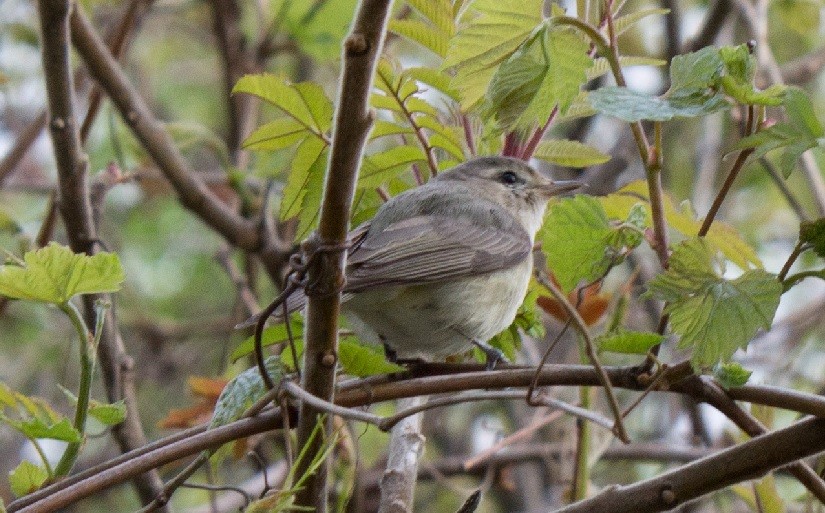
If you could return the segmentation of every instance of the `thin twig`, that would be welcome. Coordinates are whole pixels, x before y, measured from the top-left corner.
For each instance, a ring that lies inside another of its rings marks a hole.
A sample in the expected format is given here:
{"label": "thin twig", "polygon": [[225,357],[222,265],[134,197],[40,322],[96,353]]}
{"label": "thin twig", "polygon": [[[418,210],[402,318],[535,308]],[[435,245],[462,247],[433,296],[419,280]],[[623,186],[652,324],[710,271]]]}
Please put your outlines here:
{"label": "thin twig", "polygon": [[629,444],[630,440],[622,419],[622,414],[611,383],[596,354],[593,342],[586,324],[578,312],[570,303],[562,291],[554,284],[544,276],[538,276],[538,280],[554,297],[573,321],[584,341],[585,351],[591,363],[596,370],[606,394],[615,420],[614,426],[616,435],[622,442]]}

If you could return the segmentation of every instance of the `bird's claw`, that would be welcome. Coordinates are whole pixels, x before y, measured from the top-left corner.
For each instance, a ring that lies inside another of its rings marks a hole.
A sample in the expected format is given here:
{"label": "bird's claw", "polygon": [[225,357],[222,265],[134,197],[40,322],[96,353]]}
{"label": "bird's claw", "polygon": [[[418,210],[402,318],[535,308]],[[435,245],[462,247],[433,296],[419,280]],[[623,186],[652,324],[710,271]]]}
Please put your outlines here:
{"label": "bird's claw", "polygon": [[485,370],[493,370],[499,362],[506,360],[502,351],[493,347],[485,342],[482,342],[477,340],[473,340],[472,343],[482,351],[485,355]]}

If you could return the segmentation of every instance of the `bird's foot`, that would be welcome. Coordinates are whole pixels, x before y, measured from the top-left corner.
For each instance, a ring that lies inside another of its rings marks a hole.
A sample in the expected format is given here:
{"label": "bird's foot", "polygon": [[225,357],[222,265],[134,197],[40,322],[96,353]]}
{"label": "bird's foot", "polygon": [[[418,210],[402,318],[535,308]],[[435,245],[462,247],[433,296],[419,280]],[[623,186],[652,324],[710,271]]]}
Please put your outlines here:
{"label": "bird's foot", "polygon": [[505,361],[504,355],[502,351],[489,345],[488,343],[479,341],[475,339],[471,342],[485,354],[485,366],[486,370],[493,370],[498,362]]}

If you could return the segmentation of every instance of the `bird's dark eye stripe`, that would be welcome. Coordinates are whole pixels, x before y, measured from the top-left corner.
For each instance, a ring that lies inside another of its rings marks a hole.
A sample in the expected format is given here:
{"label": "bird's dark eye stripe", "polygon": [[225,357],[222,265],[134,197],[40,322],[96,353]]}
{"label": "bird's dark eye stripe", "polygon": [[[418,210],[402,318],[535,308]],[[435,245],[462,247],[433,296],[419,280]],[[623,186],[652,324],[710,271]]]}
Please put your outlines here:
{"label": "bird's dark eye stripe", "polygon": [[510,171],[506,171],[500,174],[500,180],[502,183],[510,185],[518,183],[522,181],[514,172]]}

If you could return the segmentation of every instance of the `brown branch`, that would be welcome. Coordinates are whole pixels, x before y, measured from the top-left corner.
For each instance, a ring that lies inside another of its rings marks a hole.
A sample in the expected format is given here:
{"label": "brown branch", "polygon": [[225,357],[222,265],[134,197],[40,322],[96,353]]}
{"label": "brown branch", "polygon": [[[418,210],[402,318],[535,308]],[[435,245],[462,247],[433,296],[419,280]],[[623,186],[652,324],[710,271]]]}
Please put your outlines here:
{"label": "brown branch", "polygon": [[[48,122],[54,146],[58,172],[58,205],[72,250],[93,255],[96,251],[97,236],[87,172],[88,159],[82,149],[76,118],[73,109],[73,83],[69,60],[69,28],[70,0],[39,0],[41,22],[43,66],[48,96]],[[124,399],[128,415],[124,422],[112,429],[123,453],[147,443],[139,416],[133,381],[127,378],[126,366],[131,360],[127,357],[118,331],[114,308],[107,311],[100,344],[98,348],[109,400],[113,402]],[[155,471],[134,481],[138,492],[145,503],[163,487],[159,474]],[[96,300],[101,299],[113,305],[111,295],[87,295],[83,297],[88,325],[94,325]]]}
{"label": "brown branch", "polygon": [[[48,504],[64,507],[80,499],[125,481],[136,475],[161,465],[196,454],[201,451],[229,441],[270,430],[280,426],[280,410],[270,408],[253,417],[249,417],[209,431],[202,426],[180,432],[123,455],[12,502],[7,508],[9,513],[15,513],[35,504],[36,508],[23,511],[50,511],[41,507],[41,502],[49,500]],[[416,378],[403,379],[385,376],[351,380],[341,384],[337,393],[336,404],[347,407],[358,407],[401,398],[481,389],[528,388],[535,375],[535,368],[508,366],[492,371],[466,371],[467,365],[457,366],[449,366],[453,373]],[[803,412],[824,412],[825,398],[812,394],[807,394],[768,387],[746,386],[731,389],[728,393],[733,397],[759,404],[798,409]],[[595,369],[586,365],[549,365],[541,369],[538,379],[539,386],[598,386],[600,382]],[[705,386],[704,381],[696,377],[685,380],[689,368],[678,364],[668,368],[663,391],[683,394],[711,403],[710,396],[726,393],[715,386]],[[635,390],[645,388],[637,381],[638,367],[606,367],[605,370],[614,386]],[[679,461],[689,459],[693,456],[677,457],[671,456],[660,457]],[[637,457],[660,459],[655,454]],[[261,403],[271,403],[271,396]],[[626,451],[634,451],[632,444]],[[636,457],[630,455],[617,457]]]}
{"label": "brown branch", "polygon": [[[325,183],[325,193],[321,209],[317,239],[319,244],[317,256],[308,270],[308,285],[306,289],[308,299],[305,340],[304,369],[301,386],[311,394],[331,402],[334,397],[335,369],[337,358],[337,325],[340,308],[340,290],[344,282],[345,249],[350,214],[363,148],[372,125],[374,115],[369,107],[369,98],[378,57],[381,51],[392,0],[362,0],[358,6],[352,28],[343,45],[343,69]],[[318,472],[305,483],[305,487],[297,496],[296,504],[303,506],[315,506],[318,513],[326,513],[326,466],[322,465]],[[298,442],[301,447],[310,439],[320,413],[317,409],[303,405],[299,416],[298,431]],[[312,458],[303,458],[296,475],[303,475]],[[309,455],[315,454],[323,441],[322,437],[315,437],[314,447],[310,447]]]}
{"label": "brown branch", "polygon": [[813,80],[825,67],[825,47],[821,47],[792,61],[785,63],[780,69],[782,78],[786,84],[803,85]]}
{"label": "brown branch", "polygon": [[46,110],[43,110],[25,127],[23,131],[15,141],[13,145],[9,151],[0,162],[0,187],[2,187],[4,181],[16,168],[19,163],[40,134],[46,123],[47,119],[47,115]]}
{"label": "brown branch", "polygon": [[71,19],[73,43],[89,69],[90,73],[116,105],[124,120],[177,192],[182,204],[193,212],[231,243],[249,251],[260,250],[260,237],[256,224],[240,216],[218,198],[191,170],[165,128],[152,114],[147,106],[96,32],[88,19],[78,8],[73,13]]}
{"label": "brown branch", "polygon": [[744,480],[756,478],[774,469],[825,450],[825,419],[812,418],[802,421],[787,428],[764,435],[653,478],[630,485],[610,487],[597,496],[560,509],[556,513],[580,513],[598,511],[608,511],[612,513],[635,512],[641,511],[652,512],[671,510],[687,501]]}

